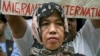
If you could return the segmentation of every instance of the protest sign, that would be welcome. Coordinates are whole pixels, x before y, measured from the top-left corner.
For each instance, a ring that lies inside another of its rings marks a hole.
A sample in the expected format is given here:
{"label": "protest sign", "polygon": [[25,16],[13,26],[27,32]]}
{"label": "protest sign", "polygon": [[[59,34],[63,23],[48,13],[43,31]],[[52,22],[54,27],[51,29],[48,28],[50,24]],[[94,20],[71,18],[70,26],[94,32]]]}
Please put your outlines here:
{"label": "protest sign", "polygon": [[72,17],[79,18],[93,18],[97,19],[100,18],[100,2],[99,4],[100,0],[1,0],[1,10],[3,14],[8,14],[17,15],[32,16],[35,9],[43,3],[48,2],[55,2],[61,5],[64,10],[67,17],[71,17],[72,19]]}

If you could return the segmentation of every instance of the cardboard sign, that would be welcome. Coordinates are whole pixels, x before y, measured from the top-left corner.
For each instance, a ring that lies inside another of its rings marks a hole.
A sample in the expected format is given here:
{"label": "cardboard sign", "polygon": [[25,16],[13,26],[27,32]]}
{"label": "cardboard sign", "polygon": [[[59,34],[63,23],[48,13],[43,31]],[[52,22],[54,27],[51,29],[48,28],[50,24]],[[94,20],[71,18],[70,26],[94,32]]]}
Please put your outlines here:
{"label": "cardboard sign", "polygon": [[88,18],[99,19],[100,17],[100,0],[1,0],[1,8],[0,8],[2,13],[5,14],[20,15],[28,16],[32,16],[35,9],[42,4],[46,2],[55,2],[61,5],[64,10],[67,17],[74,18],[72,17],[77,18]]}

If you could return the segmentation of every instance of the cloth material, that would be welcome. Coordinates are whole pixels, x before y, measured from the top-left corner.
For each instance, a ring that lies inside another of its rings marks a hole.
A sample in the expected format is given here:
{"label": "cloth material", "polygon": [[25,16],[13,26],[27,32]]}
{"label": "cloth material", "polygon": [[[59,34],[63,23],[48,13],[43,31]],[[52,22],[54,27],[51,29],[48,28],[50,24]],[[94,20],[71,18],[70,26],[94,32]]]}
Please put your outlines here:
{"label": "cloth material", "polygon": [[[11,56],[21,56],[17,46],[16,45],[15,41],[13,44],[13,50],[11,54]],[[7,43],[3,42],[1,43],[0,41],[0,45],[1,47],[3,52],[7,55],[6,44]]]}

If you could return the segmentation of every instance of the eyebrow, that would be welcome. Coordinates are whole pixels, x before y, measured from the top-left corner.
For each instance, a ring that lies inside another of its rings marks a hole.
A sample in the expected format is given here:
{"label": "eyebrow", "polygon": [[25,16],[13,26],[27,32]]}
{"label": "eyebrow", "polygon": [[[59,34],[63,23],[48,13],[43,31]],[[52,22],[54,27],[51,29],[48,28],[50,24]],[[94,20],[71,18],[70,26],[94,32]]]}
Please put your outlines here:
{"label": "eyebrow", "polygon": [[[43,18],[42,17],[41,22],[46,21],[50,21],[46,18]],[[60,17],[55,19],[57,21],[62,21],[63,22],[62,18]]]}

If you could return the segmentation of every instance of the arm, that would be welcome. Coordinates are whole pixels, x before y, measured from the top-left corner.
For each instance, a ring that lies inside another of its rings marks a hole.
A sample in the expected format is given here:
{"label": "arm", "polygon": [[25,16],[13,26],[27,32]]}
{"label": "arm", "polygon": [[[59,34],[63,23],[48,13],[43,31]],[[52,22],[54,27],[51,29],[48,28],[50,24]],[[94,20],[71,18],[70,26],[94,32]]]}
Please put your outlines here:
{"label": "arm", "polygon": [[94,28],[100,28],[100,19],[91,19],[92,25],[93,23]]}
{"label": "arm", "polygon": [[[87,46],[90,50],[92,55],[94,56],[99,46],[100,42],[100,21],[99,23],[100,20],[98,19],[99,20],[95,19],[87,19],[86,23],[85,23],[80,32],[81,38],[79,39],[83,38],[82,39],[86,41],[84,42],[88,45]],[[85,43],[84,46],[86,46]]]}
{"label": "arm", "polygon": [[25,20],[24,21],[23,17],[19,16],[9,15],[5,15],[6,18],[9,24],[12,31],[13,36],[18,39],[18,38],[22,38],[22,37],[24,34],[26,30],[26,26],[27,28]]}
{"label": "arm", "polygon": [[[26,22],[23,18],[24,17],[18,16],[14,16],[8,15],[10,16],[6,15],[5,17],[6,17],[10,27],[12,31],[13,37],[14,35],[14,40],[16,43],[22,56],[29,56],[30,52],[30,49],[32,45],[33,41],[33,37],[31,32],[31,28],[29,27],[28,26]],[[16,51],[18,50],[15,50],[12,55],[13,56],[13,55],[16,56],[14,54],[16,53],[17,55]]]}

